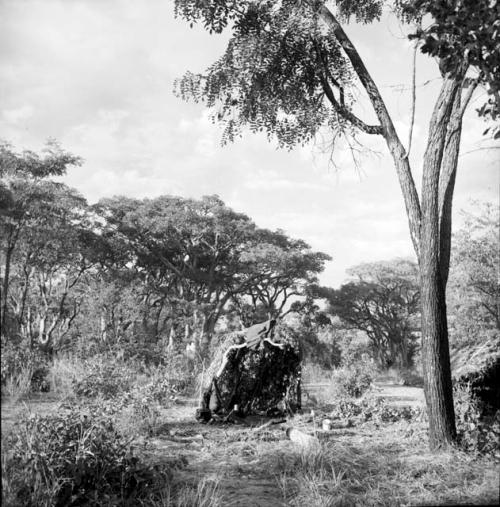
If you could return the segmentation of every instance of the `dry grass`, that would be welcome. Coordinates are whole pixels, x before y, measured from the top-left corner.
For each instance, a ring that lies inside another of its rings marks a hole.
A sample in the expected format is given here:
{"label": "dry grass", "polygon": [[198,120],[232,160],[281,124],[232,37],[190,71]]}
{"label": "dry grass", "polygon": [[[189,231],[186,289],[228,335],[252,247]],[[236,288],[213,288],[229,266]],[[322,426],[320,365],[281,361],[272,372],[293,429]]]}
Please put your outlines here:
{"label": "dry grass", "polygon": [[223,499],[221,495],[220,484],[220,477],[210,478],[212,477],[202,476],[195,481],[195,485],[184,485],[179,491],[176,496],[176,500],[175,505],[179,507],[219,507],[222,503]]}
{"label": "dry grass", "polygon": [[31,387],[31,381],[33,373],[32,365],[26,365],[15,373],[9,375],[6,380],[5,384],[2,388],[2,394],[8,397],[10,403],[14,405],[24,397],[30,393]]}
{"label": "dry grass", "polygon": [[384,506],[389,505],[435,505],[464,503],[496,505],[498,498],[498,469],[491,460],[477,459],[455,449],[435,454],[427,450],[426,439],[421,436],[414,438],[395,433],[395,425],[377,430],[376,434],[354,441],[350,439],[334,440],[323,443],[320,448],[303,453],[291,448],[275,457],[274,469],[280,471],[279,482],[285,503],[292,506],[307,505],[311,507],[346,505]]}
{"label": "dry grass", "polygon": [[73,388],[74,382],[83,379],[85,376],[85,368],[83,363],[81,360],[68,356],[54,357],[49,373],[50,391],[62,398],[73,396]]}

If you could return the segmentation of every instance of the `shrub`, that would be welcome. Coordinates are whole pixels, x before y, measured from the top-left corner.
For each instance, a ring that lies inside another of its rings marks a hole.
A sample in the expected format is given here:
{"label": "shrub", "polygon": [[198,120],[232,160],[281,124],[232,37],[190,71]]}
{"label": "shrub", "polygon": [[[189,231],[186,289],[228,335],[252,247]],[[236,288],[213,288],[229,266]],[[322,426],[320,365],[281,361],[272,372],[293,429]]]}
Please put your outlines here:
{"label": "shrub", "polygon": [[2,395],[6,395],[10,397],[11,402],[15,403],[20,399],[28,394],[31,390],[32,368],[32,364],[28,364],[15,372],[9,374],[2,385]]}
{"label": "shrub", "polygon": [[[48,380],[48,376],[49,370],[46,358],[38,351],[30,350],[27,346],[7,344],[2,345],[1,362],[1,384],[5,391],[11,396],[19,394],[21,396],[33,392],[47,392],[50,387]],[[23,392],[19,392],[22,386]],[[14,395],[12,390],[17,391]]]}
{"label": "shrub", "polygon": [[142,386],[136,387],[121,398],[122,407],[126,407],[124,413],[126,420],[122,420],[124,430],[127,434],[134,435],[140,434],[150,436],[157,436],[161,423],[160,405],[165,406],[167,403],[169,390],[167,386],[166,390],[152,382]]}
{"label": "shrub", "polygon": [[403,420],[409,421],[424,418],[424,409],[420,407],[400,406],[389,405],[383,399],[371,396],[367,396],[362,399],[343,399],[338,401],[330,413],[330,417],[341,419],[361,418],[364,421],[371,421],[380,424],[394,423]]}
{"label": "shrub", "polygon": [[87,414],[71,411],[67,413],[42,417],[30,416],[23,419],[18,426],[17,431],[8,436],[2,446],[2,505],[69,506],[86,504],[99,505],[123,505],[124,501],[149,496],[156,486],[166,479],[166,475],[141,466],[137,457],[133,456],[128,448],[128,443],[115,429],[111,419],[91,411]]}
{"label": "shrub", "polygon": [[50,392],[50,379],[49,381],[50,368],[46,365],[40,365],[34,369],[31,378],[31,392]]}
{"label": "shrub", "polygon": [[135,371],[125,363],[119,362],[112,358],[104,356],[101,356],[85,361],[86,374],[83,378],[74,380],[73,385],[73,390],[75,395],[88,398],[94,398],[99,396],[108,399],[118,396],[124,392],[129,391],[137,375],[137,371]]}
{"label": "shrub", "polygon": [[15,346],[8,344],[2,344],[1,351],[1,384],[2,386],[6,385],[8,379],[17,374],[24,368],[33,364],[33,354],[25,348],[20,346]]}
{"label": "shrub", "polygon": [[373,374],[369,365],[366,365],[362,363],[355,366],[339,368],[333,371],[331,378],[331,382],[329,390],[329,394],[334,398],[347,398],[345,397],[357,398],[361,397],[371,386],[373,379]]}
{"label": "shrub", "polygon": [[500,440],[500,410],[493,411],[487,405],[483,404],[475,394],[469,384],[457,383],[454,387],[454,396],[456,420],[457,432],[460,444],[466,450],[471,452],[486,453],[493,453],[498,452]]}
{"label": "shrub", "polygon": [[85,364],[81,359],[68,355],[61,355],[54,358],[50,367],[49,377],[50,389],[52,392],[64,397],[74,394],[74,386],[87,375],[85,368]]}

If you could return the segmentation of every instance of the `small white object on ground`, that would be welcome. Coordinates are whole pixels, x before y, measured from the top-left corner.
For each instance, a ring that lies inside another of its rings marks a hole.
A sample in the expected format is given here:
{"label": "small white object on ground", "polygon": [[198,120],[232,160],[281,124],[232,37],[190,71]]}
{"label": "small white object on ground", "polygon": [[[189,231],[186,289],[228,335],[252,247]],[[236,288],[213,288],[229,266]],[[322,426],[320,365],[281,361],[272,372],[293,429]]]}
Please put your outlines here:
{"label": "small white object on ground", "polygon": [[322,423],[322,429],[326,431],[327,431],[331,430],[332,424],[332,420],[328,419],[324,419]]}
{"label": "small white object on ground", "polygon": [[296,444],[300,447],[306,449],[314,448],[320,445],[319,439],[315,436],[309,435],[301,431],[294,428],[287,428],[286,433],[290,440]]}

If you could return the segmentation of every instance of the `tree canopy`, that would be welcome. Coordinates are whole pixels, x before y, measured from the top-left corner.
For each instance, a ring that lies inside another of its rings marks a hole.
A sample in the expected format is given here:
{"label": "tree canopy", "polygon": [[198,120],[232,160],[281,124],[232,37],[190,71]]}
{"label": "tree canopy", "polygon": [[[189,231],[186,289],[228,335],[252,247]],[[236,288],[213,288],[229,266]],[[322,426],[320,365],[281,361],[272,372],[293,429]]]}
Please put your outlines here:
{"label": "tree canopy", "polygon": [[207,348],[221,318],[230,314],[228,321],[239,315],[248,326],[262,313],[266,319],[283,315],[290,298],[304,295],[308,285],[316,282],[329,256],[312,250],[304,241],[291,238],[284,232],[259,228],[247,215],[234,211],[216,195],[195,199],[166,195],[151,199],[134,199],[121,196],[103,199],[91,207],[75,190],[50,178],[63,174],[67,166],[80,163],[80,159],[63,151],[56,145],[50,144],[44,157],[29,151],[18,155],[8,144],[2,146],[2,212],[0,216],[2,267],[2,301],[3,337],[15,337],[30,348],[42,347],[48,351],[68,347],[107,347],[128,341],[137,350],[152,343],[158,346],[182,347],[191,341]]}
{"label": "tree canopy", "polygon": [[374,356],[382,368],[396,366],[403,368],[411,367],[417,347],[416,342],[419,335],[419,324],[418,324],[420,300],[418,284],[418,269],[414,262],[398,259],[394,261],[363,264],[350,268],[348,272],[353,280],[342,285],[338,290],[330,289],[318,289],[318,295],[325,298],[328,304],[326,312],[340,318],[347,328],[363,331],[369,338]]}

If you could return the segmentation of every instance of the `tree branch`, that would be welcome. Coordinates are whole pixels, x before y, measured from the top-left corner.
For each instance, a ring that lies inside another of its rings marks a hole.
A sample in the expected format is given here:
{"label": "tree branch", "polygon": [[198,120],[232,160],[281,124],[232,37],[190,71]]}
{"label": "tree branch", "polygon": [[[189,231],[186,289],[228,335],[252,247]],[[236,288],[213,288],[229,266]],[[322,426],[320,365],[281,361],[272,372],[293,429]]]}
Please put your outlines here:
{"label": "tree branch", "polygon": [[319,15],[325,24],[329,27],[349,59],[353,68],[364,87],[375,111],[383,130],[382,134],[385,139],[390,152],[394,161],[400,185],[402,191],[409,223],[410,233],[414,248],[418,257],[420,250],[420,233],[421,211],[418,195],[406,152],[398,136],[388,111],[377,87],[357,51],[333,14],[326,6],[322,5],[319,9]]}
{"label": "tree branch", "polygon": [[322,85],[326,96],[334,108],[340,115],[351,123],[356,127],[364,132],[368,134],[372,134],[379,135],[383,134],[383,128],[379,125],[369,125],[364,122],[344,106],[339,103],[336,99],[334,95],[333,91],[330,86],[326,79],[322,76]]}
{"label": "tree branch", "polygon": [[451,247],[452,213],[452,201],[456,177],[462,129],[462,121],[466,108],[470,101],[479,81],[475,80],[470,85],[466,95],[462,102],[460,89],[457,92],[453,105],[450,120],[447,128],[443,158],[439,183],[439,193],[438,197],[439,215],[440,255],[439,263],[442,281],[445,287],[448,281]]}

